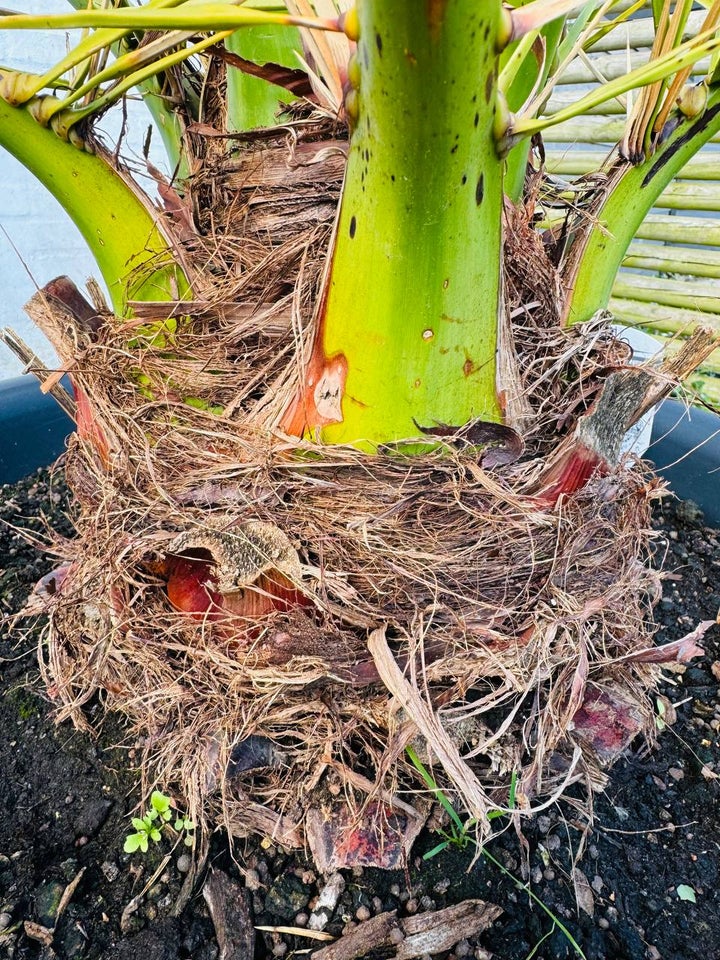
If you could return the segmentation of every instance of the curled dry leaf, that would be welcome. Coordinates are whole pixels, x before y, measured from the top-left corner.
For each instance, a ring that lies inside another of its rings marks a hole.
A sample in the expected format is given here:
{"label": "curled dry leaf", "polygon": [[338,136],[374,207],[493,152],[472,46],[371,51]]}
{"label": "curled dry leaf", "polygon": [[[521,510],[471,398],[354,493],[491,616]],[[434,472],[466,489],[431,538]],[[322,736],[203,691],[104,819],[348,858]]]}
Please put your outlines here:
{"label": "curled dry leaf", "polygon": [[514,429],[503,424],[479,420],[475,420],[462,426],[451,426],[440,422],[430,427],[423,427],[415,421],[415,425],[423,435],[447,438],[455,444],[468,444],[474,447],[482,448],[479,458],[480,463],[486,470],[516,462],[524,452],[524,440]]}
{"label": "curled dry leaf", "polygon": [[279,766],[283,763],[283,754],[268,737],[252,734],[235,743],[232,749],[227,770],[227,777],[237,777],[254,770],[271,768]]}
{"label": "curled dry leaf", "polygon": [[680,663],[685,663],[696,657],[704,655],[704,651],[696,641],[702,639],[709,629],[716,625],[717,621],[702,621],[694,630],[678,640],[666,644],[637,651],[622,658],[623,662],[650,663],[666,663],[674,661]]}
{"label": "curled dry leaf", "polygon": [[32,595],[28,598],[23,613],[30,616],[45,613],[50,602],[60,592],[73,564],[65,562],[61,564],[43,576],[34,587]]}
{"label": "curled dry leaf", "polygon": [[308,602],[301,587],[302,571],[297,553],[285,534],[272,524],[259,521],[248,521],[229,531],[206,530],[181,534],[169,544],[164,561],[159,565],[158,572],[166,578],[168,598],[175,608],[198,619],[232,617],[256,619],[276,610],[285,611]]}
{"label": "curled dry leaf", "polygon": [[593,891],[584,873],[576,867],[572,872],[572,876],[578,907],[591,917],[594,917],[594,911],[595,903]]}

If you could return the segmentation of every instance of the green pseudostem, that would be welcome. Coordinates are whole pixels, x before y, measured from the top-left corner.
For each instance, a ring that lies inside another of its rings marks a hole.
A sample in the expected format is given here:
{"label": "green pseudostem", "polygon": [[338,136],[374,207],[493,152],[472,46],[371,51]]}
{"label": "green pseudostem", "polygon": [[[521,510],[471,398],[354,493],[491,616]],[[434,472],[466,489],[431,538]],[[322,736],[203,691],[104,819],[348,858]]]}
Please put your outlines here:
{"label": "green pseudostem", "polygon": [[36,176],[65,209],[88,244],[107,286],[114,311],[121,316],[127,315],[129,300],[175,300],[187,291],[187,283],[180,269],[173,263],[167,241],[162,235],[154,218],[138,195],[114,168],[100,156],[77,149],[37,123],[26,109],[12,107],[0,98],[0,144]]}
{"label": "green pseudostem", "polygon": [[342,407],[343,422],[325,427],[324,440],[369,446],[419,435],[417,425],[462,424],[473,418],[502,420],[496,392],[496,353],[501,247],[502,167],[496,153],[493,130],[497,99],[497,50],[501,13],[500,0],[457,0],[419,5],[413,0],[365,0],[359,8],[358,81],[348,100],[348,114],[356,115],[322,321],[322,349],[327,362],[340,359],[347,371]]}
{"label": "green pseudostem", "polygon": [[663,191],[701,147],[720,131],[720,87],[711,90],[705,111],[697,118],[683,120],[675,131],[651,157],[637,166],[625,165],[617,170],[599,204],[587,214],[593,218],[592,228],[581,232],[569,252],[571,267],[567,274],[571,291],[566,304],[566,323],[586,321],[598,310],[607,306],[618,271],[630,245],[646,216],[656,204]]}

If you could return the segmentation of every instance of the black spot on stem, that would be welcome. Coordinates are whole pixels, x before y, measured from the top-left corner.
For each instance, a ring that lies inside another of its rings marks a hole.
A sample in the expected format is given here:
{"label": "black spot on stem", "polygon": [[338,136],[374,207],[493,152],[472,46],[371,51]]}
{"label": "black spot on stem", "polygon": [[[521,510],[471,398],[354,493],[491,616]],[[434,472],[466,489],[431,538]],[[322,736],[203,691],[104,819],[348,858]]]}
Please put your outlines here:
{"label": "black spot on stem", "polygon": [[484,174],[481,174],[477,183],[475,193],[476,205],[480,206],[483,200],[484,194]]}
{"label": "black spot on stem", "polygon": [[354,238],[356,231],[356,217],[353,215],[351,218],[349,228],[349,235],[351,239]]}

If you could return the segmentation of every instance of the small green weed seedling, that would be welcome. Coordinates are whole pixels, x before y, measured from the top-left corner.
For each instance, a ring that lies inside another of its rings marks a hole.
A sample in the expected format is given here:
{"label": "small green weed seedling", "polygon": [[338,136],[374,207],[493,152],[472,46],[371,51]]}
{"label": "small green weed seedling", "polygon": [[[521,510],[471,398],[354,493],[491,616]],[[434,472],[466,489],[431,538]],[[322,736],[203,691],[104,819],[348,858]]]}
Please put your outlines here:
{"label": "small green weed seedling", "polygon": [[[450,846],[463,850],[469,842],[476,843],[476,838],[470,832],[477,822],[473,817],[463,822],[448,797],[438,785],[411,746],[405,746],[406,754],[437,802],[443,807],[450,819],[450,831],[438,831],[444,838],[442,842],[423,855],[423,859],[428,860]],[[483,846],[479,852],[502,873],[512,881],[517,889],[523,892],[545,912],[554,924],[552,928],[543,940],[552,935],[556,927],[562,932],[581,960],[587,960],[584,953],[568,929],[532,890],[529,885],[520,881]],[[514,810],[516,801],[516,793],[517,773],[513,772],[510,783],[508,801],[508,811]],[[504,810],[495,810],[488,813],[488,819],[492,820],[505,815]],[[530,960],[537,950],[538,943],[526,960]]]}
{"label": "small green weed seedling", "polygon": [[[470,818],[463,822],[447,796],[438,786],[419,758],[412,746],[406,746],[406,754],[418,772],[435,799],[443,807],[450,819],[450,831],[440,830],[436,831],[444,838],[442,842],[433,848],[424,855],[423,859],[428,860],[450,846],[461,850],[465,848],[469,842],[475,842],[470,832],[477,822],[474,818]],[[515,804],[517,774],[513,771],[509,788],[508,809],[513,811]],[[493,810],[488,813],[488,820],[495,819],[504,815],[504,810]]]}
{"label": "small green weed seedling", "polygon": [[[174,818],[170,799],[158,790],[152,793],[150,800],[150,807],[144,816],[130,818],[135,831],[127,836],[123,848],[126,853],[132,853],[139,850],[143,853],[147,853],[151,841],[159,842],[162,836],[161,829],[166,826],[170,828],[170,821]],[[176,812],[173,828],[177,834],[184,834],[183,842],[188,846],[193,846],[195,825],[188,817]]]}

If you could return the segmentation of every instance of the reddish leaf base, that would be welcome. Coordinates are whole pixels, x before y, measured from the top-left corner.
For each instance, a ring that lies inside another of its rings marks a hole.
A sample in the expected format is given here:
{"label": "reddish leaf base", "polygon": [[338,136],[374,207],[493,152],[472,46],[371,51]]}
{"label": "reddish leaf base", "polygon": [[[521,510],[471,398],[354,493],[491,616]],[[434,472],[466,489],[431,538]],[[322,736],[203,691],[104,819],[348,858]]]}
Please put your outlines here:
{"label": "reddish leaf base", "polygon": [[[393,870],[405,867],[410,848],[423,824],[422,818],[415,819],[391,808],[375,802],[369,804],[360,815],[351,811],[343,801],[323,803],[322,808],[314,806],[309,809],[306,820],[306,834],[314,862],[322,873],[359,866]],[[358,822],[357,816],[362,816],[362,822]]]}
{"label": "reddish leaf base", "polygon": [[617,695],[613,690],[600,690],[592,688],[587,691],[583,704],[574,715],[573,726],[577,734],[591,746],[602,763],[611,764],[629,745],[632,740],[642,729],[642,721],[636,704],[631,703]]}
{"label": "reddish leaf base", "polygon": [[305,374],[305,381],[299,393],[293,400],[281,419],[280,426],[288,435],[301,437],[308,431],[316,430],[328,424],[343,422],[341,407],[347,373],[347,362],[343,353],[327,359],[315,349]]}
{"label": "reddish leaf base", "polygon": [[247,621],[255,621],[275,611],[286,612],[298,606],[306,606],[309,601],[286,577],[276,571],[262,574],[253,585],[232,593],[222,593],[218,590],[211,560],[202,557],[170,556],[160,566],[159,572],[168,579],[166,587],[169,600],[175,609],[189,615],[197,620],[227,620],[246,621],[244,628],[242,623],[236,622],[232,625],[236,631],[250,631]]}
{"label": "reddish leaf base", "polygon": [[75,419],[77,432],[80,438],[90,442],[96,449],[105,467],[109,466],[110,458],[110,448],[105,434],[95,417],[89,398],[83,390],[71,381],[76,404]]}
{"label": "reddish leaf base", "polygon": [[598,454],[590,450],[585,444],[577,442],[561,456],[539,480],[539,489],[536,495],[540,501],[550,507],[555,506],[561,495],[569,495],[583,488],[596,471],[606,472],[607,465]]}

